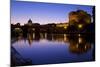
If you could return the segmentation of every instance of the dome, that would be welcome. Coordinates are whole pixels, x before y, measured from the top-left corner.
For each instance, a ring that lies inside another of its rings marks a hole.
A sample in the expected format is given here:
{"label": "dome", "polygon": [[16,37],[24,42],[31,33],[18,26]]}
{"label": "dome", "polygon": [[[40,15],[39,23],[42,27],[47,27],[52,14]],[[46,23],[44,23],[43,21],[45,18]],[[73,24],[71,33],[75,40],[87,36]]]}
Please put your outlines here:
{"label": "dome", "polygon": [[29,18],[28,23],[32,23],[32,20],[30,19]]}

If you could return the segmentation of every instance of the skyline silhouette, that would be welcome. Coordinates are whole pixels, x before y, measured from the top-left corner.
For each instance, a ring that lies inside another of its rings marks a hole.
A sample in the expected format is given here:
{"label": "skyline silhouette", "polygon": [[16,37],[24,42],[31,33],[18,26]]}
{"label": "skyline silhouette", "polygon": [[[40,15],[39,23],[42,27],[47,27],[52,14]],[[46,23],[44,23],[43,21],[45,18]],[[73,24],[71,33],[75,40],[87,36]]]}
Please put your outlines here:
{"label": "skyline silhouette", "polygon": [[79,10],[77,9],[83,10],[87,12],[91,15],[92,15],[92,7],[94,6],[79,5],[65,4],[61,4],[51,3],[53,4],[49,3],[34,2],[26,2],[12,1],[11,4],[11,14],[12,12],[11,17],[11,23],[14,24],[18,23],[18,22],[22,25],[28,22],[27,21],[30,17],[33,21],[33,23],[45,24],[52,23],[63,23],[68,22],[69,18],[68,20],[69,12]]}

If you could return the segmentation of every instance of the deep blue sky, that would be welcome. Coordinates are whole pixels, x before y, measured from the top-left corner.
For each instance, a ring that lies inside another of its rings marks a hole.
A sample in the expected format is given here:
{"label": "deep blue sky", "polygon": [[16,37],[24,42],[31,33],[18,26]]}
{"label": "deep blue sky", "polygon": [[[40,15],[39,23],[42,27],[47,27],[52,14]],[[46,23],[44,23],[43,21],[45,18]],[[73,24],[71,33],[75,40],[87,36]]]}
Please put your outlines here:
{"label": "deep blue sky", "polygon": [[92,15],[92,6],[86,6],[78,5],[64,4],[56,4],[52,3],[54,4],[47,3],[33,2],[26,2],[16,1],[12,1],[11,4],[11,23],[15,24],[19,22],[20,23],[23,25],[23,24],[27,23],[28,19],[31,18],[34,24],[35,23],[45,24],[50,23],[60,23],[67,22],[68,20],[68,16],[69,12],[73,11],[77,11],[75,10],[80,9],[86,11],[90,14]]}

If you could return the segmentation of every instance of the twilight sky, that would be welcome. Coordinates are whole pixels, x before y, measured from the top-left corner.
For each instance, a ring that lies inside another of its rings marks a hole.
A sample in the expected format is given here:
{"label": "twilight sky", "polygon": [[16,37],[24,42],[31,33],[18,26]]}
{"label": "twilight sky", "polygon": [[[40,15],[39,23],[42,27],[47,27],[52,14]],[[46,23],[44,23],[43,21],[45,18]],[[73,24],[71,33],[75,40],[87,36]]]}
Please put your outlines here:
{"label": "twilight sky", "polygon": [[64,4],[59,4],[51,3],[53,4],[47,3],[34,2],[30,2],[16,1],[12,1],[11,4],[11,23],[15,24],[19,22],[20,24],[21,22],[21,26],[22,25],[26,23],[27,23],[27,21],[31,18],[34,24],[35,23],[45,24],[50,23],[60,23],[67,22],[68,20],[68,16],[69,12],[74,11],[76,11],[78,9],[84,10],[88,12],[88,13],[92,15],[92,6],[86,6],[78,5]]}

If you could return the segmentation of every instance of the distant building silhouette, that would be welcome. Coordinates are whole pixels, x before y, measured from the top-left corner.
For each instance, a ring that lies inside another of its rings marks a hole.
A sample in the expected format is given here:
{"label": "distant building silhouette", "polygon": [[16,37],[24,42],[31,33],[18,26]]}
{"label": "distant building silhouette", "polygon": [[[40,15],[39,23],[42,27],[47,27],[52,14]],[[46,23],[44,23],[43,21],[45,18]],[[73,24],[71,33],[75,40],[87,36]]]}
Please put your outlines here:
{"label": "distant building silhouette", "polygon": [[[69,24],[70,28],[69,26],[69,31],[75,33],[81,33],[79,32],[83,33],[81,32],[86,32],[86,28],[89,28],[90,23],[91,25],[91,15],[89,14],[85,11],[81,10],[76,10],[78,11],[73,11],[69,13]],[[89,31],[91,29],[87,30]]]}
{"label": "distant building silhouette", "polygon": [[32,26],[33,24],[31,19],[29,19],[27,24],[28,26]]}
{"label": "distant building silhouette", "polygon": [[86,24],[91,23],[91,15],[89,14],[85,11],[81,10],[76,10],[78,11],[73,11],[69,13],[69,22],[71,25],[75,23],[80,24]]}

